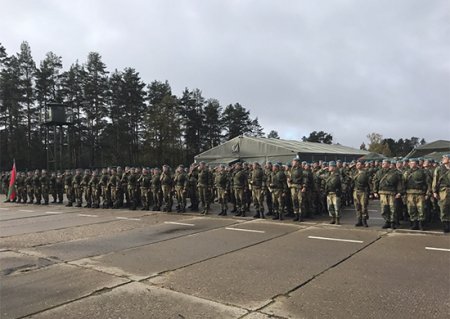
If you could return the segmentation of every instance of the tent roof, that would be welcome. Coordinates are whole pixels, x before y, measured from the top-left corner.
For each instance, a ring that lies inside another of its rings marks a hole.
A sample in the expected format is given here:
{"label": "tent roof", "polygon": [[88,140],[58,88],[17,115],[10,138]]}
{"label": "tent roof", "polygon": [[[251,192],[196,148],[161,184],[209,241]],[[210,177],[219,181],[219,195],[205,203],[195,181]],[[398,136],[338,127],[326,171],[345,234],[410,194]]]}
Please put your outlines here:
{"label": "tent roof", "polygon": [[375,160],[384,159],[387,157],[383,155],[378,153],[372,152],[369,153],[359,158],[359,160]]}
{"label": "tent roof", "polygon": [[277,139],[270,138],[252,137],[243,135],[234,138],[222,144],[195,156],[195,160],[221,160],[217,163],[223,163],[224,158],[248,158],[263,157],[289,156],[293,158],[298,154],[327,154],[350,155],[358,155],[362,156],[368,154],[369,152],[337,144],[327,144]]}
{"label": "tent roof", "polygon": [[444,140],[439,140],[423,145],[421,145],[415,148],[408,154],[404,157],[406,158],[423,157],[427,154],[434,152],[444,152],[449,153],[450,151],[450,141]]}

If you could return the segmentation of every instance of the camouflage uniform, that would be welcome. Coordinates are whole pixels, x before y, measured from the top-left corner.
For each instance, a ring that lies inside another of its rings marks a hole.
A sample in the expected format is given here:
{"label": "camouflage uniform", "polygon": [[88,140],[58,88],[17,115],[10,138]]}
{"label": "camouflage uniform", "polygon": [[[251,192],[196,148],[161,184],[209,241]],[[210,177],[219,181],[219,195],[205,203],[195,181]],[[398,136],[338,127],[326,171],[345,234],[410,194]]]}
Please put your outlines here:
{"label": "camouflage uniform", "polygon": [[27,192],[28,198],[28,203],[33,203],[34,201],[34,191],[32,182],[33,180],[33,176],[31,172],[28,172],[25,180],[25,184]]}
{"label": "camouflage uniform", "polygon": [[229,179],[228,173],[226,171],[224,166],[222,165],[219,172],[216,175],[214,180],[214,184],[217,190],[218,198],[218,200],[221,206],[221,211],[218,215],[225,216],[226,216],[228,207],[227,206],[227,200],[228,202],[227,195],[226,197],[228,191],[230,182]]}
{"label": "camouflage uniform", "polygon": [[138,181],[140,185],[141,198],[142,206],[142,210],[149,210],[150,204],[150,200],[151,194],[150,190],[151,184],[151,177],[148,173],[146,169],[143,169],[142,175],[139,177]]}
{"label": "camouflage uniform", "polygon": [[162,198],[160,174],[160,170],[158,169],[154,169],[151,186],[151,188],[153,196],[153,204],[154,202],[153,211],[157,211],[161,210],[162,202]]}
{"label": "camouflage uniform", "polygon": [[272,195],[273,210],[274,214],[273,219],[278,219],[282,220],[284,213],[284,199],[288,190],[287,179],[285,174],[278,164],[274,164],[273,167],[273,173],[272,171],[269,187],[269,189]]}
{"label": "camouflage uniform", "polygon": [[351,177],[352,183],[350,187],[353,188],[353,199],[355,206],[357,221],[356,226],[363,226],[368,227],[367,222],[369,218],[368,211],[368,203],[370,188],[370,177],[367,171],[362,168],[362,162],[357,164],[358,167]]}
{"label": "camouflage uniform", "polygon": [[50,180],[48,176],[46,171],[43,171],[40,180],[42,196],[45,205],[48,205],[49,201],[49,196]]}
{"label": "camouflage uniform", "polygon": [[450,173],[449,154],[443,158],[443,164],[437,168],[434,173],[432,186],[434,195],[439,201],[440,213],[440,218],[443,224],[443,229],[447,234],[450,230]]}
{"label": "camouflage uniform", "polygon": [[198,177],[197,186],[200,199],[200,201],[202,204],[203,209],[202,213],[207,214],[209,210],[210,206],[210,190],[212,186],[212,175],[208,168],[206,167],[204,163],[200,165],[198,173]]}
{"label": "camouflage uniform", "polygon": [[406,191],[406,202],[408,210],[412,224],[412,229],[415,230],[419,229],[423,230],[425,218],[425,196],[431,194],[431,181],[429,177],[423,169],[416,167],[412,168],[404,174],[404,183]]}
{"label": "camouflage uniform", "polygon": [[33,177],[33,178],[32,182],[34,195],[36,199],[36,204],[41,204],[42,197],[42,193],[40,177],[39,171],[36,171]]}
{"label": "camouflage uniform", "polygon": [[236,169],[235,173],[233,177],[233,190],[236,201],[237,210],[236,215],[237,216],[245,216],[245,201],[244,194],[245,190],[247,187],[247,175],[241,167],[240,163],[237,163]]}
{"label": "camouflage uniform", "polygon": [[264,218],[264,191],[266,187],[266,178],[264,172],[258,163],[254,163],[253,170],[250,176],[250,183],[254,206],[256,211],[254,218]]}
{"label": "camouflage uniform", "polygon": [[330,223],[340,225],[340,213],[341,205],[342,185],[341,176],[338,170],[333,171],[332,167],[335,167],[333,162],[330,162],[329,167],[330,165],[329,172],[324,180],[324,191],[326,195],[327,204],[327,208],[331,219]]}
{"label": "camouflage uniform", "polygon": [[188,184],[188,177],[184,170],[183,166],[180,166],[175,174],[174,179],[175,189],[177,201],[177,212],[183,212],[184,214],[186,207],[186,193],[189,185]]}
{"label": "camouflage uniform", "polygon": [[171,212],[173,203],[172,202],[172,196],[173,180],[169,171],[169,170],[168,166],[164,166],[166,167],[163,167],[163,171],[160,176],[162,193],[163,195],[163,211],[167,212]]}

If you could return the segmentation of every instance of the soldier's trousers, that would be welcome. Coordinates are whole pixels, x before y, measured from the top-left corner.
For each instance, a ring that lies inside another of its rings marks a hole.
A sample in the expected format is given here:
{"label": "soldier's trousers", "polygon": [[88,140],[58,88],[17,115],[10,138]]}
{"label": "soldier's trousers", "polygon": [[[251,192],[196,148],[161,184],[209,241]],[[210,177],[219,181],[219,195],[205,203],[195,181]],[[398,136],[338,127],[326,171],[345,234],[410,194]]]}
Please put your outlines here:
{"label": "soldier's trousers", "polygon": [[137,203],[136,202],[137,198],[136,197],[136,189],[133,187],[128,187],[127,192],[128,196],[127,197],[127,202],[132,206],[130,207],[135,208]]}
{"label": "soldier's trousers", "polygon": [[53,200],[53,202],[56,202],[57,200],[57,193],[56,188],[55,188],[51,186],[49,190],[49,194],[52,196]]}
{"label": "soldier's trousers", "polygon": [[326,198],[327,202],[327,207],[329,214],[329,216],[339,218],[340,216],[341,202],[341,198],[335,193],[328,193]]}
{"label": "soldier's trousers", "polygon": [[92,207],[97,208],[100,206],[100,201],[101,189],[97,186],[93,186],[95,187],[91,187],[91,193],[92,203]]}
{"label": "soldier's trousers", "polygon": [[221,206],[221,210],[223,211],[224,210],[226,211],[228,208],[227,202],[228,200],[226,194],[226,189],[224,188],[220,188],[220,186],[217,190],[218,202],[219,202]]}
{"label": "soldier's trousers", "polygon": [[293,202],[294,212],[296,214],[302,213],[302,204],[304,196],[304,193],[301,192],[301,186],[295,185],[294,185],[290,187],[291,193],[291,197]]}
{"label": "soldier's trousers", "polygon": [[162,193],[160,189],[152,188],[153,200],[154,205],[154,209],[159,210],[161,209],[162,203]]}
{"label": "soldier's trousers", "polygon": [[391,223],[396,221],[395,200],[395,194],[393,193],[380,193],[379,195],[380,197],[381,213],[386,222],[391,222]]}
{"label": "soldier's trousers", "polygon": [[355,203],[356,217],[359,219],[369,219],[368,212],[368,192],[359,190],[354,190],[353,195],[354,205]]}
{"label": "soldier's trousers", "polygon": [[210,198],[209,191],[208,187],[202,186],[198,186],[198,190],[200,201],[202,204],[203,209],[209,209],[210,203]]}
{"label": "soldier's trousers", "polygon": [[245,202],[244,195],[244,189],[242,188],[235,187],[234,190],[234,194],[236,202],[236,207],[239,213],[244,211],[244,200]]}
{"label": "soldier's trousers", "polygon": [[266,195],[266,203],[268,210],[269,213],[272,213],[273,211],[273,204],[272,195],[271,191],[267,189],[266,192],[267,192]]}
{"label": "soldier's trousers", "polygon": [[43,198],[45,204],[48,204],[49,200],[49,190],[46,186],[42,186],[44,187],[41,187],[42,198]]}
{"label": "soldier's trousers", "polygon": [[148,188],[146,187],[141,187],[140,189],[141,195],[141,199],[142,205],[144,209],[149,209],[150,205],[150,193]]}
{"label": "soldier's trousers", "polygon": [[272,192],[272,198],[273,212],[275,213],[284,214],[284,205],[285,207],[283,192],[281,189],[272,189],[271,194]]}
{"label": "soldier's trousers", "polygon": [[77,205],[82,205],[83,197],[83,187],[79,186],[75,186],[77,187],[73,187],[73,191],[74,191],[75,198]]}
{"label": "soldier's trousers", "polygon": [[185,211],[186,203],[186,195],[185,188],[182,186],[177,186],[175,187],[177,202],[177,206],[181,211]]}
{"label": "soldier's trousers", "polygon": [[32,203],[34,200],[34,190],[32,186],[27,186],[27,190],[28,198],[29,203]]}
{"label": "soldier's trousers", "polygon": [[58,189],[58,187],[56,192],[58,200],[59,203],[63,203],[63,200],[64,190],[61,186],[61,188]]}
{"label": "soldier's trousers", "polygon": [[407,193],[406,198],[406,204],[408,208],[408,211],[410,218],[411,221],[424,221],[425,219],[425,194]]}
{"label": "soldier's trousers", "polygon": [[442,222],[450,222],[450,190],[448,187],[447,189],[441,190],[439,193],[439,202],[440,214],[440,218]]}
{"label": "soldier's trousers", "polygon": [[252,188],[252,192],[253,202],[255,208],[257,212],[264,212],[264,196],[263,191],[261,187],[257,187],[253,186]]}
{"label": "soldier's trousers", "polygon": [[112,206],[111,199],[111,193],[110,188],[106,186],[102,186],[101,188],[102,188],[103,207],[107,208]]}
{"label": "soldier's trousers", "polygon": [[40,203],[42,199],[41,187],[40,186],[38,187],[33,187],[34,195],[37,203]]}
{"label": "soldier's trousers", "polygon": [[91,187],[87,186],[88,187],[84,187],[84,190],[85,200],[88,206],[91,206],[92,204],[92,192]]}
{"label": "soldier's trousers", "polygon": [[66,197],[68,201],[68,204],[72,204],[74,201],[74,197],[73,190],[72,186],[66,185],[65,184],[65,189]]}
{"label": "soldier's trousers", "polygon": [[162,188],[163,198],[164,209],[168,211],[171,211],[172,207],[172,190],[170,185],[162,185],[161,188]]}

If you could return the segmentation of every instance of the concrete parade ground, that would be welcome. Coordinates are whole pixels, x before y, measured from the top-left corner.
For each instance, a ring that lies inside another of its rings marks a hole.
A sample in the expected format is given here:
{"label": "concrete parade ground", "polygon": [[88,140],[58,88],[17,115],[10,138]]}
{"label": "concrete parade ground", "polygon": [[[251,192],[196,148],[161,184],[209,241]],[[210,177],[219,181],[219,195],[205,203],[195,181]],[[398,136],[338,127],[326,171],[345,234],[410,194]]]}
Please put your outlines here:
{"label": "concrete parade ground", "polygon": [[67,207],[55,204],[44,205],[0,203],[0,318],[223,318],[240,318],[253,319],[278,318],[450,318],[450,236],[443,234],[439,222],[429,225],[425,231],[411,231],[406,221],[396,230],[383,230],[378,201],[371,201],[369,209],[369,228],[355,227],[355,213],[353,208],[344,208],[340,225],[328,225],[329,216],[318,216],[300,223],[287,219],[281,221],[254,219],[250,217],[218,216],[219,209],[215,204],[210,215],[204,216],[197,213],[182,214],[120,209],[98,209]]}

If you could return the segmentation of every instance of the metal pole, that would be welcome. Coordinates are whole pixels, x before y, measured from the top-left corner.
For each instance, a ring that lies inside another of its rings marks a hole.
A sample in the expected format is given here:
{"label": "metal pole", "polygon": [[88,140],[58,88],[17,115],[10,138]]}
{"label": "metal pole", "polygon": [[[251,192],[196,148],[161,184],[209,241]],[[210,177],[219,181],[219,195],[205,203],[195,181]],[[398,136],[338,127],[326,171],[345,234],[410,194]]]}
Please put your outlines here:
{"label": "metal pole", "polygon": [[54,165],[53,167],[56,172],[56,167],[57,145],[57,129],[56,125],[53,125],[54,131],[54,139],[53,141],[54,145],[53,161]]}
{"label": "metal pole", "polygon": [[60,148],[59,153],[60,151],[59,158],[59,164],[60,162],[59,168],[62,172],[63,159],[62,155],[63,147],[63,129],[62,125],[59,126],[60,132]]}

